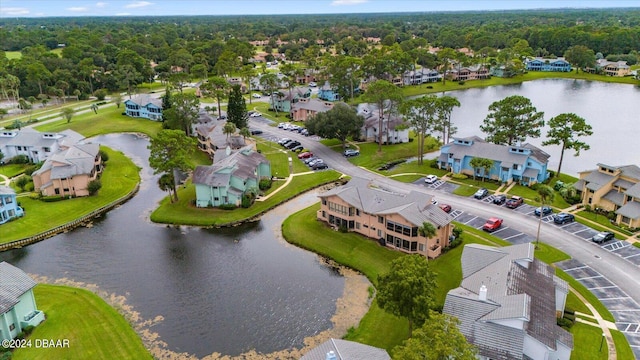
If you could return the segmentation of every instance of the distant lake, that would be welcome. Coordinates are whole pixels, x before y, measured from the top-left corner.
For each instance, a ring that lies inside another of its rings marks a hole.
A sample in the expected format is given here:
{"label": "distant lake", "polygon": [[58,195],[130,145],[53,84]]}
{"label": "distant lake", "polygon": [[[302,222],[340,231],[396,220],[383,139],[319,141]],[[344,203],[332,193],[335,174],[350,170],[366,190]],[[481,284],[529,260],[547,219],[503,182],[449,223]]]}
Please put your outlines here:
{"label": "distant lake", "polygon": [[[640,87],[632,85],[588,81],[582,80],[547,79],[525,82],[521,84],[488,87],[448,92],[447,95],[455,96],[461,102],[461,107],[453,110],[452,120],[458,128],[457,136],[464,137],[474,135],[485,137],[479,128],[487,114],[489,105],[508,96],[519,95],[529,98],[538,111],[544,111],[546,121],[562,113],[574,113],[583,118],[592,126],[594,134],[583,140],[592,147],[587,151],[582,151],[579,157],[574,157],[572,149],[565,151],[562,172],[576,176],[579,171],[595,168],[597,163],[615,165],[640,164]],[[551,155],[549,162],[549,170],[557,170],[561,146],[543,146],[543,150]],[[545,140],[548,127],[542,130],[541,138],[525,140],[539,147]]]}

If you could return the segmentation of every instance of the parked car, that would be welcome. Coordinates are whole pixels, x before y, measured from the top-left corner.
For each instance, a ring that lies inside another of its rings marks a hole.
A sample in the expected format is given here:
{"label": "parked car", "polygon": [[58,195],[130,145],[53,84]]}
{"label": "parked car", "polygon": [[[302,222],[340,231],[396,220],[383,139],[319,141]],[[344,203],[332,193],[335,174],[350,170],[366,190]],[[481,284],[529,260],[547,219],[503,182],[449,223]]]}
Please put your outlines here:
{"label": "parked car", "polygon": [[309,87],[317,87],[317,83],[315,82],[311,82],[307,85],[309,85]]}
{"label": "parked car", "polygon": [[358,156],[360,154],[359,151],[360,150],[350,149],[346,149],[345,151],[344,149],[343,155],[346,157]]}
{"label": "parked car", "polygon": [[217,116],[217,120],[221,121],[222,120],[227,120],[227,116],[226,115],[222,115],[218,117]]}
{"label": "parked car", "polygon": [[534,212],[536,216],[540,216],[541,214],[544,216],[551,214],[553,211],[551,207],[547,206],[542,206],[544,207],[539,207],[534,210]]}
{"label": "parked car", "polygon": [[309,136],[309,133],[307,129],[305,128],[301,130],[300,133],[301,134],[305,136]]}
{"label": "parked car", "polygon": [[475,194],[474,193],[474,198],[478,199],[482,199],[488,195],[488,191],[486,188],[482,188],[478,190],[477,190]]}
{"label": "parked car", "polygon": [[252,96],[253,98],[257,98],[258,99],[262,97],[259,93],[253,93]]}
{"label": "parked car", "polygon": [[324,160],[320,158],[318,158],[314,160],[307,164],[311,167],[312,167],[320,163],[324,163]]}
{"label": "parked car", "polygon": [[312,157],[314,155],[310,152],[304,152],[298,155],[299,160],[300,159],[304,159]]}
{"label": "parked car", "polygon": [[328,167],[328,165],[323,162],[319,162],[321,163],[318,163],[313,166],[312,167],[313,170],[318,170],[327,169]]}
{"label": "parked car", "polygon": [[601,232],[592,237],[592,241],[597,243],[601,243],[614,239],[614,235],[613,233],[608,231],[603,231],[605,232]]}
{"label": "parked car", "polygon": [[432,184],[435,183],[438,179],[439,178],[435,175],[427,175],[425,178],[424,182],[428,184]]}
{"label": "parked car", "polygon": [[278,143],[278,144],[283,145],[288,142],[292,140],[288,138],[283,138],[279,140]]}
{"label": "parked car", "polygon": [[253,129],[251,130],[250,131],[251,135],[256,135],[263,134],[263,131],[258,129]]}
{"label": "parked car", "polygon": [[294,152],[299,152],[303,150],[305,148],[302,145],[298,145],[292,148],[289,149]]}
{"label": "parked car", "polygon": [[311,157],[304,160],[304,163],[308,165],[309,163],[313,162],[313,161],[318,159],[318,157],[314,156]]}
{"label": "parked car", "polygon": [[498,229],[502,226],[503,222],[503,219],[501,219],[494,217],[490,217],[483,226],[483,230],[490,232],[492,232]]}
{"label": "parked car", "polygon": [[575,221],[575,218],[573,214],[565,213],[559,213],[555,215],[554,215],[553,219],[555,224],[563,224]]}
{"label": "parked car", "polygon": [[279,123],[277,127],[280,129],[284,129],[284,127],[289,125],[289,123]]}
{"label": "parked car", "polygon": [[506,201],[506,196],[501,194],[502,195],[496,195],[493,199],[493,204],[500,205],[504,204]]}
{"label": "parked car", "polygon": [[450,213],[452,211],[452,207],[450,205],[446,204],[440,204],[439,206],[441,209],[447,213]]}
{"label": "parked car", "polygon": [[509,208],[514,209],[518,207],[524,203],[524,199],[519,196],[512,196],[506,203],[506,207]]}
{"label": "parked car", "polygon": [[293,140],[285,145],[285,146],[287,149],[291,149],[297,146],[301,145],[301,143],[297,141]]}
{"label": "parked car", "polygon": [[254,112],[249,115],[251,117],[258,117],[262,116],[262,114],[258,112]]}

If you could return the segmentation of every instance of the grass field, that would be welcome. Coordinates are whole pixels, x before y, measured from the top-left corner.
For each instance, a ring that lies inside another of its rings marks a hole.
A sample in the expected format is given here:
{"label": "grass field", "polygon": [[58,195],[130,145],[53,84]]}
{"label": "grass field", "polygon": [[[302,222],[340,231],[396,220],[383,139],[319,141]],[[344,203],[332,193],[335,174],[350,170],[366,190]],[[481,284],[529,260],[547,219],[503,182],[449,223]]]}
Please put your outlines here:
{"label": "grass field", "polygon": [[123,115],[124,107],[107,106],[99,109],[97,114],[91,112],[75,115],[68,124],[66,120],[60,120],[50,123],[41,125],[36,127],[37,131],[58,132],[67,129],[71,129],[78,132],[87,137],[110,133],[126,132],[143,133],[153,138],[162,128],[162,123],[142,118],[133,118]]}
{"label": "grass field", "polygon": [[240,208],[233,210],[223,210],[216,208],[198,208],[193,205],[195,198],[195,186],[190,183],[178,190],[179,202],[171,203],[168,197],[162,200],[159,207],[151,214],[151,221],[159,223],[204,226],[218,226],[250,219],[267,210],[305,191],[336,180],[342,175],[334,170],[329,170],[307,175],[295,176],[289,185],[267,200],[262,202],[256,202],[249,208]]}
{"label": "grass field", "polygon": [[37,326],[29,338],[35,343],[35,339],[69,339],[69,348],[25,348],[16,350],[13,355],[12,360],[59,359],[152,359],[151,355],[145,348],[140,338],[125,318],[98,296],[87,290],[63,286],[40,284],[35,287],[34,292],[38,308],[46,314],[46,321]]}
{"label": "grass field", "polygon": [[8,165],[4,165],[0,166],[0,174],[4,175],[10,178],[22,174],[29,165],[27,164],[6,164]]}
{"label": "grass field", "polygon": [[[377,172],[379,167],[387,163],[400,159],[405,159],[418,156],[418,141],[412,141],[407,143],[384,145],[382,147],[382,151],[378,153],[378,145],[375,143],[364,143],[358,144],[360,151],[360,155],[349,159],[354,164]],[[435,150],[440,146],[434,138],[429,138],[425,140],[424,153]],[[426,164],[423,164],[425,171],[430,170]],[[338,148],[336,150],[342,150]]]}
{"label": "grass field", "polygon": [[[602,331],[600,328],[576,322],[572,327],[570,332],[572,333],[575,339],[581,339],[579,346],[575,346],[575,340],[574,343],[574,347],[570,359],[581,360],[604,360],[608,359],[608,351],[606,341],[603,344],[602,348],[599,347],[602,341]],[[633,359],[633,355],[632,357],[627,359]],[[624,358],[618,357],[620,359]]]}
{"label": "grass field", "polygon": [[19,59],[22,57],[22,53],[19,51],[6,51],[5,54],[6,58],[9,59]]}
{"label": "grass field", "polygon": [[[593,212],[589,212],[584,209],[576,214],[580,217],[593,221],[601,225],[605,228],[617,231],[624,234],[629,236],[634,234],[629,231],[621,228],[611,223],[606,216],[601,214],[599,215]],[[620,236],[615,236],[620,239],[624,239],[624,237]]]}
{"label": "grass field", "polygon": [[100,148],[109,154],[109,158],[101,178],[102,186],[97,195],[77,198],[54,202],[45,202],[27,197],[20,197],[18,201],[25,211],[25,216],[2,225],[3,236],[1,242],[3,243],[35,235],[79,218],[124,196],[134,189],[140,180],[138,167],[129,159],[121,153],[105,147]]}

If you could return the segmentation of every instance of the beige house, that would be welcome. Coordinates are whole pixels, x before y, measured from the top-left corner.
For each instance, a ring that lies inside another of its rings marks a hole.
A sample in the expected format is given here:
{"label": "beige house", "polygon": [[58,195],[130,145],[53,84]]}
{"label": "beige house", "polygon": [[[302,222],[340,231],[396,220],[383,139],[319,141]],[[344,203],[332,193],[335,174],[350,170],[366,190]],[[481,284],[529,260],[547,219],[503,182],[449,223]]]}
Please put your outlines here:
{"label": "beige house", "polygon": [[321,100],[314,98],[301,98],[296,102],[291,105],[290,116],[293,121],[305,121],[314,116],[318,113],[325,112],[333,108],[335,103],[328,101]]}
{"label": "beige house", "polygon": [[35,190],[40,192],[45,196],[53,196],[57,195],[66,196],[88,196],[89,192],[87,188],[89,183],[97,178],[98,174],[102,171],[102,159],[99,152],[99,144],[77,144],[62,149],[51,156],[46,160],[41,168],[32,174]]}
{"label": "beige house", "polygon": [[[441,254],[443,248],[448,246],[452,230],[451,222],[453,218],[433,203],[433,199],[430,195],[414,191],[406,194],[401,194],[385,188],[362,178],[354,178],[346,184],[330,190],[319,196],[321,200],[321,207],[317,214],[317,219],[328,223],[333,226],[345,228],[349,231],[355,232],[378,241],[386,246],[402,252],[420,254],[429,258],[435,258]],[[418,229],[426,222],[431,223],[436,229],[436,234],[430,238],[426,238],[420,234]]]}
{"label": "beige house", "polygon": [[586,68],[585,70],[589,72],[596,73],[600,72],[608,76],[622,77],[625,76],[630,75],[631,71],[630,67],[626,61],[609,61],[605,59],[600,59],[596,61],[595,68]]}
{"label": "beige house", "polygon": [[580,180],[573,185],[575,189],[579,192],[583,205],[589,205],[593,208],[600,208],[609,211],[615,212],[616,216],[615,221],[617,224],[631,227],[640,227],[640,167],[635,165],[617,166],[611,166],[603,164],[597,164],[598,168],[594,170],[579,172]]}

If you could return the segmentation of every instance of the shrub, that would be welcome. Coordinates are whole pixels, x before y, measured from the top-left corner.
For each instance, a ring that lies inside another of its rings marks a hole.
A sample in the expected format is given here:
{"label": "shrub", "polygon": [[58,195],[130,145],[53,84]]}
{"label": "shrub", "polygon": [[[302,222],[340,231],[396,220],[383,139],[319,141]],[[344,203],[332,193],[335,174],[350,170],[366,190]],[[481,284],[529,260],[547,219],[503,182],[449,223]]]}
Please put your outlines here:
{"label": "shrub", "polygon": [[101,184],[100,180],[96,179],[94,180],[93,180],[88,183],[87,190],[89,191],[89,195],[95,195],[100,189],[102,185]]}
{"label": "shrub", "polygon": [[548,170],[549,174],[549,178],[554,178],[556,176],[556,172],[552,170]]}
{"label": "shrub", "polygon": [[35,326],[31,325],[27,325],[29,326],[26,326],[23,330],[26,335],[28,335],[32,333],[35,328]]}
{"label": "shrub", "polygon": [[27,155],[22,154],[16,156],[11,159],[10,163],[17,164],[28,164],[30,161]]}
{"label": "shrub", "polygon": [[573,326],[573,322],[570,321],[570,320],[563,318],[558,318],[557,321],[557,325],[563,328],[568,331],[569,331],[572,326]]}
{"label": "shrub", "polygon": [[233,210],[237,208],[234,204],[222,204],[218,206],[219,209],[226,210]]}
{"label": "shrub", "polygon": [[455,179],[458,179],[463,180],[468,178],[468,176],[464,174],[460,173],[456,173],[458,174],[453,174],[451,177]]}
{"label": "shrub", "polygon": [[15,182],[16,186],[17,186],[23,191],[25,191],[25,188],[27,184],[31,181],[31,178],[28,176],[20,176]]}
{"label": "shrub", "polygon": [[447,250],[449,250],[455,248],[460,245],[463,241],[461,237],[457,237],[453,241],[452,240],[447,248]]}
{"label": "shrub", "polygon": [[429,85],[425,87],[428,89],[433,89],[433,86]]}
{"label": "shrub", "polygon": [[65,199],[65,197],[61,195],[58,195],[54,196],[45,196],[40,198],[41,201],[46,202],[55,202],[60,201]]}
{"label": "shrub", "polygon": [[272,183],[271,179],[261,179],[259,182],[259,189],[264,191],[265,190],[270,189],[272,185]]}
{"label": "shrub", "polygon": [[105,89],[99,89],[94,92],[94,97],[95,95],[97,99],[101,101],[105,100],[105,99],[107,95],[107,90]]}
{"label": "shrub", "polygon": [[438,169],[439,168],[438,164],[438,160],[437,158],[433,158],[435,159],[428,160],[428,166],[432,168]]}
{"label": "shrub", "polygon": [[456,239],[461,237],[461,236],[464,231],[463,229],[458,227],[454,227],[454,229],[452,231],[453,235]]}
{"label": "shrub", "polygon": [[347,227],[343,225],[340,225],[338,229],[339,232],[343,233],[347,233],[348,231]]}
{"label": "shrub", "polygon": [[105,163],[109,160],[109,154],[102,150],[100,150],[99,153],[104,164]]}
{"label": "shrub", "polygon": [[38,163],[40,164],[33,165],[26,168],[25,167],[24,173],[25,175],[30,176],[42,166],[42,163]]}
{"label": "shrub", "polygon": [[241,205],[243,208],[247,208],[250,207],[255,199],[255,195],[253,193],[249,192],[247,193],[245,193],[242,198]]}
{"label": "shrub", "polygon": [[458,83],[459,85],[463,85],[466,83],[463,81],[459,81]]}

